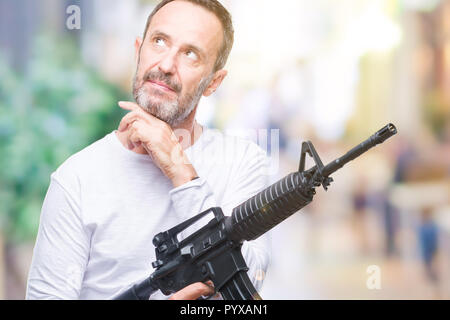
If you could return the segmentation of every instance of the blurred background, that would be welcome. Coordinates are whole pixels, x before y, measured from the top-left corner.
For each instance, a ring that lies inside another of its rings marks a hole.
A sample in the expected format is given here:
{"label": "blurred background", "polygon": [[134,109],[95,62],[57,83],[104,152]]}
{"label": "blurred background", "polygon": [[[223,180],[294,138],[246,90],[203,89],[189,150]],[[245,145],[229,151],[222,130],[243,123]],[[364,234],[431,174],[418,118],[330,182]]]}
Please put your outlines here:
{"label": "blurred background", "polygon": [[[212,96],[201,101],[198,118],[202,124],[235,134],[253,128],[255,141],[267,150],[274,163],[271,179],[275,180],[297,169],[302,141],[311,139],[325,164],[339,156],[390,121],[397,126],[399,133],[386,143],[368,152],[333,175],[335,181],[327,192],[319,190],[312,204],[272,230],[273,257],[261,294],[264,299],[450,299],[450,0],[442,0],[222,0],[234,19],[235,43],[226,67],[229,73],[221,88]],[[126,0],[0,0],[0,299],[23,299],[42,203],[49,184],[50,174],[68,157],[115,129],[124,114],[117,106],[117,101],[131,99],[131,81],[135,71],[133,46],[135,37],[142,35],[147,17],[158,1]],[[65,11],[72,5],[79,6],[81,17],[78,30],[72,15],[75,11]]]}

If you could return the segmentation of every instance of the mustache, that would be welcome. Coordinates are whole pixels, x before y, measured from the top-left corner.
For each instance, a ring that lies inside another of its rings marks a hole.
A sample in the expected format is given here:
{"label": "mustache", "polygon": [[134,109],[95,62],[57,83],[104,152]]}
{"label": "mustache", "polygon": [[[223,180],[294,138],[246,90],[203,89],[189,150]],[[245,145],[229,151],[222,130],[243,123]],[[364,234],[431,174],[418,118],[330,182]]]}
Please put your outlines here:
{"label": "mustache", "polygon": [[163,83],[168,86],[177,93],[181,92],[182,87],[180,83],[173,80],[171,76],[162,72],[152,71],[148,71],[144,74],[143,79],[143,81],[158,81]]}

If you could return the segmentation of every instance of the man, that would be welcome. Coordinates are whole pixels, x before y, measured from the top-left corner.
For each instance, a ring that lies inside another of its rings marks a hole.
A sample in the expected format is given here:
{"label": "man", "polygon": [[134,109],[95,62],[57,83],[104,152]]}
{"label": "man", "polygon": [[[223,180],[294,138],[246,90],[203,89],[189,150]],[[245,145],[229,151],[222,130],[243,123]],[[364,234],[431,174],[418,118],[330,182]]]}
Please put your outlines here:
{"label": "man", "polygon": [[[265,173],[267,158],[262,150],[253,143],[228,136],[202,126],[194,120],[200,97],[213,94],[228,73],[223,69],[233,42],[233,30],[230,14],[215,0],[163,0],[149,17],[143,39],[137,38],[135,44],[137,69],[133,84],[133,94],[137,103],[120,102],[119,106],[130,111],[120,122],[118,129],[69,158],[51,176],[51,182],[42,208],[40,225],[28,278],[27,299],[110,299],[153,272],[149,264],[155,260],[154,249],[151,243],[153,236],[211,207],[219,206],[229,215],[232,209],[268,185]],[[256,287],[260,287],[269,259],[268,243],[265,236],[243,245],[243,254],[250,269],[249,275]],[[211,284],[195,283],[172,295],[171,299],[194,299],[212,294]],[[165,298],[160,292],[150,298]]]}

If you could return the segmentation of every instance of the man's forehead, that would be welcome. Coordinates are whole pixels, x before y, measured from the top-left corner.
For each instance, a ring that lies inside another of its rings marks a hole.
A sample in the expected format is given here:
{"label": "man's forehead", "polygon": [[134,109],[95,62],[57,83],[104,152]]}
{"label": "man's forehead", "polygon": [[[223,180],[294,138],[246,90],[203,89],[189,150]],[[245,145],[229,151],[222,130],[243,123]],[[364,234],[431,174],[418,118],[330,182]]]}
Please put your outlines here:
{"label": "man's forehead", "polygon": [[177,0],[164,5],[153,17],[148,32],[150,35],[156,29],[166,33],[173,37],[177,36],[187,42],[195,42],[194,45],[205,47],[205,49],[213,49],[220,46],[222,42],[223,32],[222,26],[220,21],[215,14],[200,6],[187,1]]}

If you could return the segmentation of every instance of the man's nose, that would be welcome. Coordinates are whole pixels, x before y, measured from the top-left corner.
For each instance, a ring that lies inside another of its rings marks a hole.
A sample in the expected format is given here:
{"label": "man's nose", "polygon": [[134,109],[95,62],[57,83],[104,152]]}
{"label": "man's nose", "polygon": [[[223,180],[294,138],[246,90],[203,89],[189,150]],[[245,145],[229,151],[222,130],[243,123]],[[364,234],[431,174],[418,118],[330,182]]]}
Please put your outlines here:
{"label": "man's nose", "polygon": [[160,70],[166,74],[174,74],[176,69],[177,62],[176,59],[177,57],[176,52],[172,51],[168,51],[162,58],[158,66]]}

